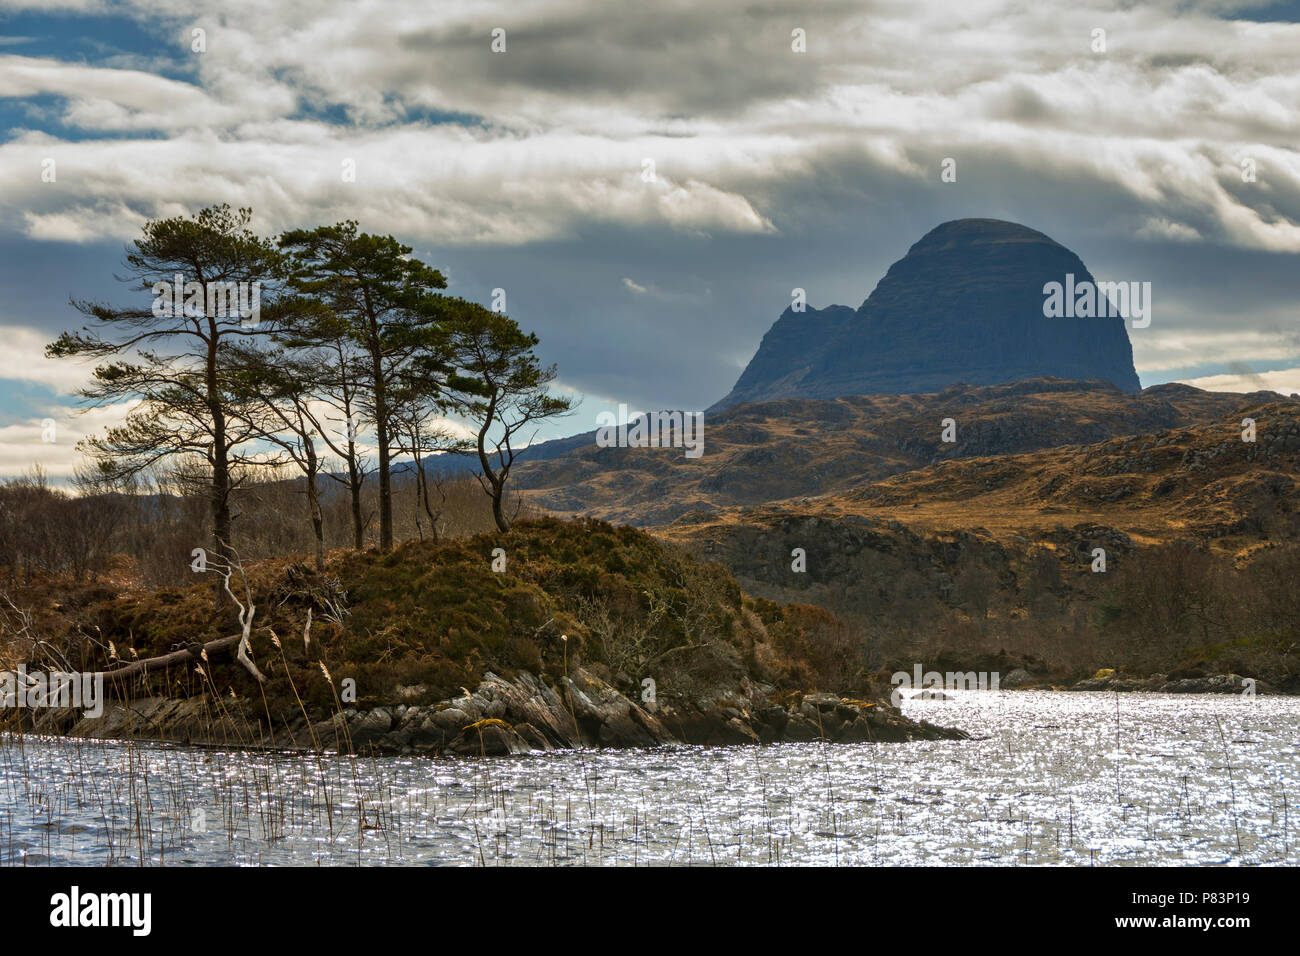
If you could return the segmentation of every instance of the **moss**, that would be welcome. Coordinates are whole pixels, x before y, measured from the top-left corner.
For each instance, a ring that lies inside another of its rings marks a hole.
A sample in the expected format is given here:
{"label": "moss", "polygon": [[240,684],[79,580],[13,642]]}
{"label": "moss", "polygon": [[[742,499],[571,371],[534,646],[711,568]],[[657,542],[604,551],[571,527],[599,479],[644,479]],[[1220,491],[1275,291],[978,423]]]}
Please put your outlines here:
{"label": "moss", "polygon": [[513,730],[513,726],[506,722],[497,718],[486,718],[470,724],[463,728],[463,731],[474,730],[480,730],[490,727],[498,727],[507,730]]}
{"label": "moss", "polygon": [[[375,551],[331,553],[324,574],[290,560],[265,561],[246,569],[257,610],[252,637],[253,657],[269,679],[263,690],[273,716],[297,715],[299,695],[313,720],[327,718],[338,708],[335,693],[319,669],[324,662],[339,689],[348,678],[355,682],[357,707],[399,702],[432,704],[474,688],[488,669],[508,678],[523,670],[558,680],[567,664],[589,664],[622,680],[624,692],[634,692],[650,668],[663,695],[685,694],[744,673],[788,687],[826,684],[826,637],[839,623],[826,611],[747,597],[723,567],[699,563],[682,551],[636,529],[587,520],[547,519],[520,522],[507,534],[488,534],[441,542],[407,542],[386,555]],[[112,640],[124,657],[129,646],[144,658],[238,632],[235,609],[214,612],[211,579],[200,579],[191,587],[134,593],[69,608],[64,637],[97,631],[100,644],[86,642],[80,651],[93,657]],[[260,692],[239,665],[224,659],[211,662],[214,682],[256,700]],[[492,550],[506,549],[506,571],[492,571]],[[310,647],[300,639],[309,608],[314,616]],[[336,621],[331,607],[342,592],[347,611]],[[201,692],[201,684],[188,681],[189,692]],[[154,686],[168,686],[159,674]]]}

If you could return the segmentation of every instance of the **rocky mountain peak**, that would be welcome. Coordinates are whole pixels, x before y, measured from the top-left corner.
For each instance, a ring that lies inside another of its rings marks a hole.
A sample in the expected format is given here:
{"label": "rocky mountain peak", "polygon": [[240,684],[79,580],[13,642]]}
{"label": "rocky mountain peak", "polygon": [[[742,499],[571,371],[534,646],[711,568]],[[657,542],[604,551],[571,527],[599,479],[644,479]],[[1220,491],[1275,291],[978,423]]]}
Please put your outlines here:
{"label": "rocky mountain peak", "polygon": [[1140,389],[1123,317],[1045,317],[1043,286],[1050,282],[1093,282],[1093,276],[1076,254],[1044,234],[1020,224],[993,219],[964,219],[943,223],[922,237],[892,266],[858,310],[838,305],[796,312],[788,307],[764,337],[758,350],[732,390],[713,410],[745,402],[798,398],[826,399],[859,394],[902,394],[936,392],[955,383],[990,385],[1046,375],[1075,380],[1102,379],[1129,393]]}

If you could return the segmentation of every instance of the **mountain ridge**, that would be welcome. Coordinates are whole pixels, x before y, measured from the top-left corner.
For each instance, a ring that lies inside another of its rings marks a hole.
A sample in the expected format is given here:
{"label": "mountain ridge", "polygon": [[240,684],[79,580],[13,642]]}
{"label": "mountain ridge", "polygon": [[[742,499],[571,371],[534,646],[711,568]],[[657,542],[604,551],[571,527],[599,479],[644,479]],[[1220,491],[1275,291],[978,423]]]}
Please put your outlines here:
{"label": "mountain ridge", "polygon": [[[1176,384],[1158,385],[1133,395],[1103,381],[1073,382],[1056,379],[1035,379],[990,386],[954,385],[940,392],[915,395],[847,396],[831,400],[798,398],[742,404],[715,414],[708,421],[703,458],[686,460],[676,448],[598,448],[591,437],[575,436],[556,448],[554,457],[527,459],[517,467],[514,478],[522,494],[534,505],[554,513],[583,514],[640,525],[665,525],[690,512],[760,504],[784,499],[839,493],[948,460],[1037,451],[1207,423],[1248,406],[1287,400],[1277,393],[1219,393]],[[957,425],[954,443],[943,442],[941,421],[952,417]]]}

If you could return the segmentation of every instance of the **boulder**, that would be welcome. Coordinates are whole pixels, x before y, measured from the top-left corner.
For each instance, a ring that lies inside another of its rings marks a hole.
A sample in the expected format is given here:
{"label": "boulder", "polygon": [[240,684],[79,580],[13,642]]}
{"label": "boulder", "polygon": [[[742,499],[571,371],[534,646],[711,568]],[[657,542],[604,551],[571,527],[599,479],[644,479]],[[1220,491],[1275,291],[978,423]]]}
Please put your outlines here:
{"label": "boulder", "polygon": [[464,756],[501,756],[528,753],[531,749],[527,741],[508,724],[497,718],[487,718],[466,727],[443,748],[446,753]]}

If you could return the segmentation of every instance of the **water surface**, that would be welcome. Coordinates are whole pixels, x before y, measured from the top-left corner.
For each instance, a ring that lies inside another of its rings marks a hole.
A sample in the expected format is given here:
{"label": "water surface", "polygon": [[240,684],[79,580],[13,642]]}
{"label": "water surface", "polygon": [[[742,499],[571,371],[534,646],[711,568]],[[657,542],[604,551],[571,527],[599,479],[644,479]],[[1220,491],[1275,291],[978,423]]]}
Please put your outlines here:
{"label": "water surface", "polygon": [[1299,864],[1297,797],[1300,793],[1300,698],[972,690],[943,701],[904,701],[907,715],[963,728],[980,739],[896,744],[784,744],[779,746],[563,752],[514,758],[469,759],[316,757],[29,737],[0,740],[0,865],[309,864],[624,865],[878,865]]}

